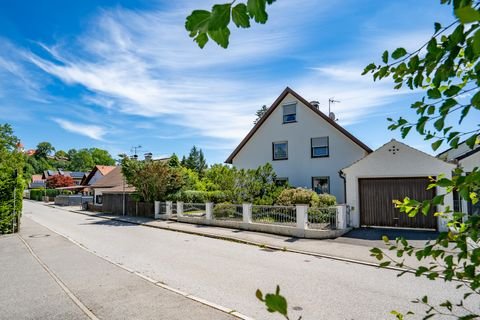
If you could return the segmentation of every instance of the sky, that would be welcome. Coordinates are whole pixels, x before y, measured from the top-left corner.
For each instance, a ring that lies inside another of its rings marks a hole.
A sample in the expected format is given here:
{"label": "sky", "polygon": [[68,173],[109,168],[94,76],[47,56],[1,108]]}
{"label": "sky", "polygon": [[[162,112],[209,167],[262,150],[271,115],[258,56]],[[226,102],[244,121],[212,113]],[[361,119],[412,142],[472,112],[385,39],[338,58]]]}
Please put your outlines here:
{"label": "sky", "polygon": [[[361,76],[362,69],[371,62],[379,62],[382,52],[401,46],[409,50],[416,49],[426,41],[433,32],[433,22],[446,24],[454,19],[449,7],[440,5],[438,0],[412,1],[350,0],[334,1],[278,0],[268,8],[269,20],[266,25],[255,25],[250,29],[232,29],[229,48],[225,50],[210,42],[203,50],[198,48],[184,29],[185,18],[194,9],[209,9],[221,0],[175,1],[131,0],[33,1],[0,1],[0,123],[10,123],[27,149],[34,148],[41,141],[50,141],[57,150],[63,149],[97,147],[105,149],[115,156],[121,153],[131,153],[132,147],[141,145],[140,153],[152,152],[156,158],[175,153],[180,156],[187,154],[193,145],[202,148],[209,164],[223,162],[252,127],[256,110],[263,105],[270,106],[287,85],[309,101],[318,100],[322,111],[327,112],[329,97],[341,101],[332,106],[340,124],[374,150],[393,138],[400,139],[399,132],[388,131],[387,117],[415,117],[408,106],[420,96],[419,92],[395,90],[388,80],[374,82],[370,76]],[[403,142],[432,154],[430,144],[413,131]],[[462,129],[476,124],[466,121]]]}

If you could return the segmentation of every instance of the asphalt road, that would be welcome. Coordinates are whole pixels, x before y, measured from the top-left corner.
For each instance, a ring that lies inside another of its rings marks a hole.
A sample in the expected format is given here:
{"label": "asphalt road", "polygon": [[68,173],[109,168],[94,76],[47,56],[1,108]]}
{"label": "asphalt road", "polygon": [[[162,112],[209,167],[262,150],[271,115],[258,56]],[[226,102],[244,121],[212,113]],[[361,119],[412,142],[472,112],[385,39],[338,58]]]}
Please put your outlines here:
{"label": "asphalt road", "polygon": [[428,280],[408,275],[398,278],[397,272],[383,269],[286,252],[266,250],[261,248],[237,243],[100,219],[53,208],[30,202],[24,202],[24,214],[35,221],[80,243],[97,254],[170,286],[258,319],[280,319],[269,314],[254,296],[257,288],[265,292],[273,291],[276,285],[280,285],[282,294],[288,298],[291,320],[302,314],[304,319],[384,319],[393,317],[389,314],[391,310],[423,312],[422,306],[410,303],[412,299],[428,295],[431,302],[440,302],[449,299],[454,303],[460,295],[455,290],[455,284]]}

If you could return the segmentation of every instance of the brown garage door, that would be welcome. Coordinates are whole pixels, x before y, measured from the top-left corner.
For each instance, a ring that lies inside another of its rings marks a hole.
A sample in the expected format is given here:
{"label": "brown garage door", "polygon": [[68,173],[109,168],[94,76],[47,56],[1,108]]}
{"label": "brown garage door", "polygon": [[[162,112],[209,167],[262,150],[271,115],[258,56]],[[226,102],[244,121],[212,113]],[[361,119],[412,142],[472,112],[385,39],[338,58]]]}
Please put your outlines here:
{"label": "brown garage door", "polygon": [[370,179],[359,179],[359,187],[361,224],[369,226],[405,227],[412,228],[424,228],[437,229],[437,219],[434,215],[434,209],[426,216],[421,213],[417,214],[415,218],[411,218],[406,214],[401,212],[393,206],[392,200],[402,200],[407,196],[413,199],[421,201],[431,199],[435,196],[435,189],[426,190],[430,180],[426,177],[418,178],[392,178]]}

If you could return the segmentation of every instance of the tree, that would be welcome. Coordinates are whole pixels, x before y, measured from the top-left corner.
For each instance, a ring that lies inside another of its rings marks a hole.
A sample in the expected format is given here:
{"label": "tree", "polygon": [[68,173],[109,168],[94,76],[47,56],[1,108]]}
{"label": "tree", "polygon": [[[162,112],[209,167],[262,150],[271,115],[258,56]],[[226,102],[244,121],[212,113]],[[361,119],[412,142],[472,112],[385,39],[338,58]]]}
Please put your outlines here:
{"label": "tree", "polygon": [[22,206],[22,199],[24,184],[22,177],[24,162],[23,154],[18,152],[16,146],[19,140],[14,134],[12,127],[8,124],[4,124],[0,126],[0,233],[9,233],[18,231],[19,223],[19,218],[21,214]]}
{"label": "tree", "polygon": [[177,168],[181,166],[178,156],[174,153],[173,153],[168,162],[169,166],[172,167]]}
{"label": "tree", "polygon": [[172,168],[167,163],[160,161],[136,161],[124,156],[122,159],[122,171],[128,183],[136,188],[136,190],[144,201],[150,201],[165,200],[169,194],[173,194],[180,190],[183,184],[183,177],[180,168]]}
{"label": "tree", "polygon": [[[384,51],[381,57],[381,63],[372,63],[365,67],[363,74],[372,73],[374,81],[387,78],[393,79],[397,90],[403,87],[413,90],[425,92],[425,96],[410,106],[416,111],[417,117],[409,121],[402,117],[396,120],[390,119],[390,130],[400,130],[403,138],[407,137],[413,127],[426,141],[432,141],[432,149],[437,150],[442,144],[447,143],[453,148],[457,148],[462,138],[471,149],[479,145],[480,126],[468,131],[462,130],[461,124],[468,117],[475,117],[474,111],[480,110],[480,17],[479,4],[470,0],[440,0],[441,4],[451,5],[456,19],[445,27],[435,22],[433,36],[416,50],[411,52],[401,47],[391,52]],[[448,300],[438,305],[431,304],[426,296],[415,302],[424,304],[427,308],[425,319],[435,316],[468,319],[478,318],[479,310],[470,310],[465,306],[464,301],[480,294],[480,275],[478,271],[480,264],[480,238],[478,232],[480,228],[480,218],[476,216],[467,216],[465,212],[455,212],[447,206],[444,211],[435,214],[448,220],[449,232],[444,232],[434,241],[421,248],[414,248],[404,239],[398,239],[394,242],[384,238],[390,250],[395,251],[398,259],[392,258],[379,248],[372,249],[371,254],[380,260],[383,267],[392,264],[413,271],[416,276],[424,276],[433,280],[443,277],[445,281],[460,280],[459,288],[468,288],[469,292],[465,295],[459,291],[460,303],[455,304]],[[237,26],[249,27],[249,22],[242,25],[237,24],[238,16],[248,20],[260,14],[266,18],[265,3],[272,4],[267,0],[248,0],[246,8],[256,3],[256,12],[240,15],[237,11],[245,9],[232,9],[232,4],[214,5],[212,11],[196,10],[187,18],[186,29],[202,49],[208,40],[207,34],[215,41],[224,48],[228,47],[229,25],[231,17]],[[461,198],[474,204],[478,202],[478,194],[480,190],[480,170],[476,168],[471,172],[465,173],[460,169],[455,170],[453,178],[449,179],[442,176],[433,179],[429,188],[442,187],[446,189],[447,193],[458,192]],[[407,198],[395,202],[396,207],[409,216],[428,213],[431,207],[444,204],[445,195],[436,195],[433,200],[420,202]],[[425,264],[415,268],[406,266],[403,259],[405,255],[414,256]],[[394,310],[393,314],[399,319],[403,319],[405,315]],[[473,243],[476,249],[470,249]],[[449,247],[452,242],[454,249]],[[238,3],[235,8],[242,4]]]}
{"label": "tree", "polygon": [[257,124],[259,121],[267,111],[268,109],[266,105],[263,105],[260,109],[256,111],[256,117],[258,117],[254,120],[254,124]]}
{"label": "tree", "polygon": [[40,142],[37,146],[35,154],[35,157],[41,159],[39,158],[47,159],[55,150],[51,143],[47,142]]}
{"label": "tree", "polygon": [[208,167],[202,150],[201,149],[197,149],[196,146],[193,146],[187,158],[186,159],[182,159],[182,165],[187,168],[191,169],[199,174],[199,176],[203,176],[204,172],[207,168]]}
{"label": "tree", "polygon": [[48,188],[53,189],[63,187],[68,187],[76,185],[72,177],[58,174],[47,179],[46,183],[47,187]]}
{"label": "tree", "polygon": [[[92,158],[94,165],[106,165],[110,166],[115,165],[115,161],[112,157],[108,151],[102,149],[96,148],[90,148],[89,151],[92,157]],[[91,169],[92,168],[88,169],[91,170]]]}
{"label": "tree", "polygon": [[67,159],[68,161],[68,156],[67,152],[66,152],[62,150],[58,150],[57,152],[56,150],[54,157],[58,160],[62,160]]}
{"label": "tree", "polygon": [[68,169],[72,171],[90,171],[95,165],[92,155],[89,151],[88,149],[81,149],[71,154],[73,155],[72,156]]}

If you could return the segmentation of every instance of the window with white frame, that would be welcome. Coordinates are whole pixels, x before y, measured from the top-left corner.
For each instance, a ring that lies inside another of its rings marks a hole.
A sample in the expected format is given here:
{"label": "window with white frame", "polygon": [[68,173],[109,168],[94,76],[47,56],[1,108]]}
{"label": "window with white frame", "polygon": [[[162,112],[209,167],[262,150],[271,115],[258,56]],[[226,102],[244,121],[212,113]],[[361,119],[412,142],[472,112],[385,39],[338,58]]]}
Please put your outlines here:
{"label": "window with white frame", "polygon": [[311,156],[312,158],[323,157],[328,157],[329,155],[329,141],[328,137],[319,137],[317,138],[311,138]]}
{"label": "window with white frame", "polygon": [[329,177],[312,177],[312,189],[318,194],[329,194],[330,192],[330,190]]}
{"label": "window with white frame", "polygon": [[273,160],[287,160],[288,158],[288,143],[287,141],[283,141],[281,142],[273,142],[272,150],[273,154]]}
{"label": "window with white frame", "polygon": [[296,122],[296,103],[291,103],[283,105],[283,123],[287,123]]}

